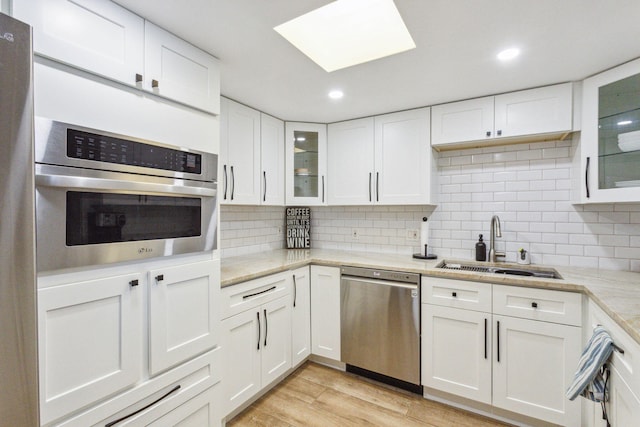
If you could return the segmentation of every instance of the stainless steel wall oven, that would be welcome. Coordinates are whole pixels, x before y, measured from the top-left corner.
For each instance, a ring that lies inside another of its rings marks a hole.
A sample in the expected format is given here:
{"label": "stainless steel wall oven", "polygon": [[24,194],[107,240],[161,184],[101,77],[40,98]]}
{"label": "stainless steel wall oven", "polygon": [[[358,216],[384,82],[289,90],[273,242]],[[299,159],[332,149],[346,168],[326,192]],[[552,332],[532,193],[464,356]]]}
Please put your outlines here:
{"label": "stainless steel wall oven", "polygon": [[212,250],[216,248],[217,202],[217,155],[158,143],[36,117],[35,144],[37,265],[38,271],[44,271]]}

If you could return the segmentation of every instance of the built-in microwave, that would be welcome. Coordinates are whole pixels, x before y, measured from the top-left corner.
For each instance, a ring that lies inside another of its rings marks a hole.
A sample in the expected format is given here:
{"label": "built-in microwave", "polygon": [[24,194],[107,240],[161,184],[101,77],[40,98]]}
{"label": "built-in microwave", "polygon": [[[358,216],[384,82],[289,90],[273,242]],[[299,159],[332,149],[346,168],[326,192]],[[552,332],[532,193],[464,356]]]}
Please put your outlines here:
{"label": "built-in microwave", "polygon": [[35,136],[36,227],[36,256],[38,272],[213,250],[216,249],[217,201],[217,155],[130,137],[36,117]]}

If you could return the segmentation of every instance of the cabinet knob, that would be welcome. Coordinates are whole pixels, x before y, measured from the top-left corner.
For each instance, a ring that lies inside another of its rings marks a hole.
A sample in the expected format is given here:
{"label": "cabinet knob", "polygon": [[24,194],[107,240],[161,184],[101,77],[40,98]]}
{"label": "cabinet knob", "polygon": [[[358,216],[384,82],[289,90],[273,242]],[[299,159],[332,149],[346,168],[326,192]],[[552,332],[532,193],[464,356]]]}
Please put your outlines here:
{"label": "cabinet knob", "polygon": [[531,304],[532,308],[537,308],[538,306],[537,302],[532,302]]}
{"label": "cabinet knob", "polygon": [[457,297],[457,292],[452,292],[452,297]]}
{"label": "cabinet knob", "polygon": [[497,136],[501,136],[502,134],[502,130],[497,130]]}
{"label": "cabinet knob", "polygon": [[158,88],[159,86],[159,81],[154,79],[152,79],[152,88]]}
{"label": "cabinet knob", "polygon": [[165,275],[161,274],[155,277],[156,282],[159,282],[164,280],[164,276]]}
{"label": "cabinet knob", "polygon": [[491,131],[487,131],[486,133],[486,137],[490,137],[491,135]]}
{"label": "cabinet knob", "polygon": [[135,280],[131,280],[129,283],[130,286],[133,287],[138,286],[139,284],[139,282],[136,278]]}

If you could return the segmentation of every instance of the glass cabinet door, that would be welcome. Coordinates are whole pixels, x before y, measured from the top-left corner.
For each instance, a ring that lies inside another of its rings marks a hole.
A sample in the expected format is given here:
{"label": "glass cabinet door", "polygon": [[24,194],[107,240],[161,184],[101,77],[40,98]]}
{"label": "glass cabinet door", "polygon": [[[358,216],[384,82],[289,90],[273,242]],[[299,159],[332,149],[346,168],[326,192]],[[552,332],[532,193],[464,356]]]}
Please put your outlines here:
{"label": "glass cabinet door", "polygon": [[598,181],[600,189],[635,187],[640,187],[640,74],[634,75],[600,87],[598,98]]}
{"label": "glass cabinet door", "polygon": [[321,205],[326,203],[326,125],[299,123],[286,123],[287,140],[286,144],[287,168],[286,186],[287,184],[286,201],[287,205],[297,204],[304,205]]}
{"label": "glass cabinet door", "polygon": [[636,59],[583,80],[582,124],[579,149],[581,170],[575,176],[580,178],[578,203],[597,203],[640,202],[640,59]]}

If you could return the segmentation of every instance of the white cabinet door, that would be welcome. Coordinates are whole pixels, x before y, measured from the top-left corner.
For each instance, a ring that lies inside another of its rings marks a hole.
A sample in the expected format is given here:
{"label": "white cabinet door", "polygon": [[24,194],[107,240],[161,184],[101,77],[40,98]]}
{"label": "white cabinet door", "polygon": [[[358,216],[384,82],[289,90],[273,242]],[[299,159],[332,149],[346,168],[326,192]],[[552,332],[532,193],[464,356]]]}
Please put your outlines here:
{"label": "white cabinet door", "polygon": [[296,366],[306,359],[311,352],[311,330],[310,285],[310,269],[308,266],[297,269],[292,272],[293,279],[292,302],[292,365]]}
{"label": "white cabinet door", "polygon": [[311,323],[312,353],[324,357],[339,361],[341,357],[340,289],[340,268],[311,265]]}
{"label": "white cabinet door", "polygon": [[382,204],[427,204],[432,203],[430,199],[432,159],[432,151],[430,143],[430,108],[423,108],[375,117],[375,169],[374,185],[375,202]]}
{"label": "white cabinet door", "polygon": [[260,202],[263,205],[285,206],[285,179],[284,122],[261,112],[261,142],[262,186]]}
{"label": "white cabinet door", "polygon": [[494,124],[494,96],[480,98],[433,106],[431,112],[432,126],[431,131],[432,145],[436,146],[471,141],[481,140],[495,137],[493,130]]}
{"label": "white cabinet door", "polygon": [[374,163],[374,119],[370,117],[362,119],[331,124],[328,125],[328,201],[329,205],[362,205],[374,203],[374,180],[375,176]]}
{"label": "white cabinet door", "polygon": [[219,163],[221,167],[222,181],[221,196],[220,201],[224,204],[242,204],[259,205],[261,185],[260,142],[260,112],[222,97],[221,134],[221,154]]}
{"label": "white cabinet door", "polygon": [[136,85],[136,74],[144,75],[144,19],[112,2],[95,0],[13,0],[13,12],[15,17],[32,25],[34,33],[34,51],[40,54],[108,78],[130,85]]}
{"label": "white cabinet door", "polygon": [[261,332],[258,327],[260,320],[260,311],[259,306],[228,318],[222,321],[222,346],[224,367],[222,379],[223,393],[223,412],[226,416],[258,392],[261,388],[261,352]]}
{"label": "white cabinet door", "polygon": [[607,412],[610,423],[614,426],[636,426],[640,425],[640,400],[632,391],[627,383],[623,379],[620,373],[613,365],[610,369],[609,388],[609,401],[607,405]]}
{"label": "white cabinet door", "polygon": [[144,87],[154,93],[214,114],[220,114],[220,71],[219,61],[214,57],[170,33],[147,21],[144,25],[145,36],[144,41],[145,74]]}
{"label": "white cabinet door", "polygon": [[142,377],[143,345],[142,340],[143,282],[141,274],[130,274],[45,288],[38,291],[38,344],[39,350],[41,423],[46,424],[80,408],[113,394],[137,382]]}
{"label": "white cabinet door", "polygon": [[508,137],[537,134],[554,133],[572,130],[572,112],[573,100],[571,83],[556,85],[504,94],[495,96],[495,132],[497,137]]}
{"label": "white cabinet door", "polygon": [[286,204],[306,206],[327,205],[327,125],[320,124],[287,122],[285,126],[286,186]]}
{"label": "white cabinet door", "polygon": [[291,309],[289,296],[286,296],[265,304],[260,308],[263,323],[261,326],[261,369],[262,373],[261,382],[263,388],[283,374],[291,367]]}
{"label": "white cabinet door", "polygon": [[488,404],[492,403],[492,391],[491,314],[481,312],[424,304],[422,308],[422,385]]}
{"label": "white cabinet door", "polygon": [[150,347],[149,368],[152,375],[193,357],[219,344],[219,292],[220,287],[219,272],[219,260],[215,260],[153,270],[149,274],[149,325]]}
{"label": "white cabinet door", "polygon": [[580,356],[581,344],[581,328],[545,322],[495,315],[493,317],[495,330],[494,339],[495,348],[493,370],[494,374],[493,393],[493,406],[561,425],[580,425],[580,400],[569,401],[565,396],[565,392],[571,381]]}

